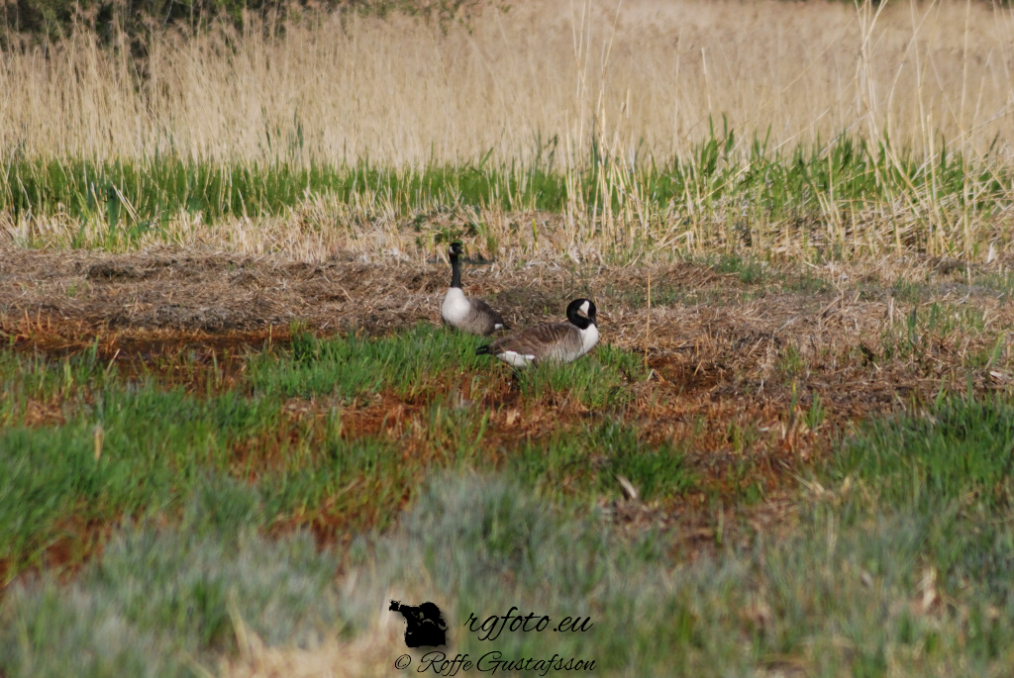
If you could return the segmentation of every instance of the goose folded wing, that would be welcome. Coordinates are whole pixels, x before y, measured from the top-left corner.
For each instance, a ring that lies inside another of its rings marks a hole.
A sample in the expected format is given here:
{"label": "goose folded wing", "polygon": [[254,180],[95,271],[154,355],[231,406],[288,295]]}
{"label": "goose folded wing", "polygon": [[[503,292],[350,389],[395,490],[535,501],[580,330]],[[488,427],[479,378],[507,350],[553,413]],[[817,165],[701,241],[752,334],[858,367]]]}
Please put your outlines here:
{"label": "goose folded wing", "polygon": [[510,352],[526,356],[533,356],[537,359],[553,358],[566,353],[568,349],[579,347],[581,342],[579,333],[575,327],[568,323],[544,323],[514,335],[499,340],[490,345],[490,352],[497,355]]}
{"label": "goose folded wing", "polygon": [[500,313],[495,310],[487,303],[480,299],[472,299],[471,302],[474,316],[483,317],[491,319],[493,323],[506,327],[506,325]]}

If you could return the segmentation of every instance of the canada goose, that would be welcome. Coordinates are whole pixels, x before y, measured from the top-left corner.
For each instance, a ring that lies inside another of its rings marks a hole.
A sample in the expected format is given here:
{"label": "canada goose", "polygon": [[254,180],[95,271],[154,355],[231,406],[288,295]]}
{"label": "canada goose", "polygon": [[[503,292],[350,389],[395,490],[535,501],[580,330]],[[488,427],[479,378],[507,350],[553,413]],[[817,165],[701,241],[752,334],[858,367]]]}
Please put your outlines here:
{"label": "canada goose", "polygon": [[441,316],[445,323],[459,330],[472,334],[489,335],[498,330],[506,327],[502,316],[485,302],[479,299],[470,299],[465,296],[461,288],[460,256],[462,251],[461,242],[453,242],[450,247],[449,256],[452,267],[452,280],[441,307]]}
{"label": "canada goose", "polygon": [[480,355],[493,355],[516,368],[543,361],[571,362],[584,355],[596,345],[599,335],[596,320],[596,308],[594,303],[587,299],[576,299],[569,304],[567,310],[567,322],[543,323],[477,348],[476,353]]}

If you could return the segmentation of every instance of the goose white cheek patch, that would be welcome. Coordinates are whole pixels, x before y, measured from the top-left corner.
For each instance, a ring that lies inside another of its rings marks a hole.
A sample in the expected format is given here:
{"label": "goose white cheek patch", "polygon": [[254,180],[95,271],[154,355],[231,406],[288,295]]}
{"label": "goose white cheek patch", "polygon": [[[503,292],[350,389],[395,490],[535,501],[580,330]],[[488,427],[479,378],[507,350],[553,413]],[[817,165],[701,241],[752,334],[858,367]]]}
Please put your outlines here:
{"label": "goose white cheek patch", "polygon": [[535,355],[520,354],[514,351],[506,351],[497,355],[498,358],[515,367],[524,367],[531,363],[535,359]]}

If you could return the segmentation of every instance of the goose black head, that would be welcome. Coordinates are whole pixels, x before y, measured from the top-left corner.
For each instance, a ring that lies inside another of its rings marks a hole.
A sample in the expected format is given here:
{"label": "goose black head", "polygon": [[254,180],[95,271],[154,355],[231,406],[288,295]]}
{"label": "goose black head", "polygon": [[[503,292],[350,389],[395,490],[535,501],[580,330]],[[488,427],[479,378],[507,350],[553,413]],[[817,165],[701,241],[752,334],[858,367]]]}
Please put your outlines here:
{"label": "goose black head", "polygon": [[462,247],[462,243],[459,241],[453,241],[450,245],[449,253],[451,257],[456,257],[462,255],[463,251]]}
{"label": "goose black head", "polygon": [[567,307],[567,317],[570,322],[582,330],[587,328],[591,325],[596,324],[596,306],[590,299],[574,299]]}

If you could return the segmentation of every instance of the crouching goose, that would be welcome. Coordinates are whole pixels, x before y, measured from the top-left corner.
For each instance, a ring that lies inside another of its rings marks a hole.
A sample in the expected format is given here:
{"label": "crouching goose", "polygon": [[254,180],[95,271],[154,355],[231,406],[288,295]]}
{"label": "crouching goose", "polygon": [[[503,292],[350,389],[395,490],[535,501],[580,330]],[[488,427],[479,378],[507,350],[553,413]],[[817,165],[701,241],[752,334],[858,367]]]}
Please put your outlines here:
{"label": "crouching goose", "polygon": [[477,348],[476,353],[480,355],[493,355],[516,368],[543,361],[571,362],[584,355],[596,345],[599,335],[596,320],[596,308],[594,303],[587,299],[576,299],[570,303],[567,309],[567,322],[543,323]]}
{"label": "crouching goose", "polygon": [[452,280],[441,307],[441,316],[445,323],[463,332],[480,335],[489,335],[500,329],[506,328],[502,316],[485,302],[479,299],[470,299],[465,296],[461,288],[460,256],[462,252],[461,242],[452,242],[449,253],[452,269]]}

